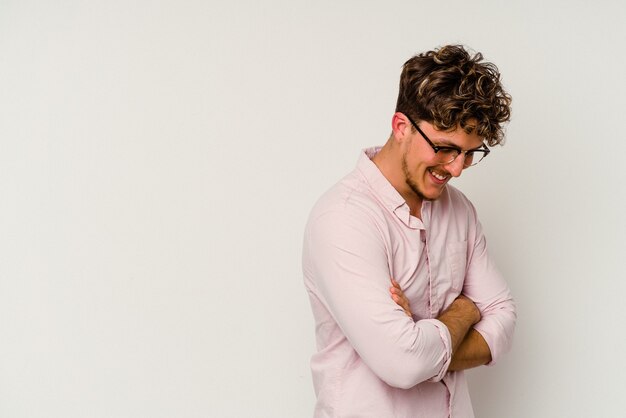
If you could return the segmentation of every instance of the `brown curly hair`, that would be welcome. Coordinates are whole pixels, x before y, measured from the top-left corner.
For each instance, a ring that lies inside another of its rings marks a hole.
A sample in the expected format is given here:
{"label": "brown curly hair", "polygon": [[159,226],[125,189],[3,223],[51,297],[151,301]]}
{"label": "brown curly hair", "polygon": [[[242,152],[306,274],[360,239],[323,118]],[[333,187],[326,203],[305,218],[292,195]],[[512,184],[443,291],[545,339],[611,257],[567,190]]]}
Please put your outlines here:
{"label": "brown curly hair", "polygon": [[483,61],[482,53],[476,53],[472,57],[462,45],[449,45],[414,56],[405,63],[401,75],[396,112],[402,112],[413,118],[417,123],[421,120],[431,123],[438,129],[446,131],[455,129],[459,126],[470,134],[475,128],[477,134],[483,138],[490,147],[504,142],[503,123],[510,120],[511,108],[511,97],[504,89],[500,80],[500,73],[494,64]]}

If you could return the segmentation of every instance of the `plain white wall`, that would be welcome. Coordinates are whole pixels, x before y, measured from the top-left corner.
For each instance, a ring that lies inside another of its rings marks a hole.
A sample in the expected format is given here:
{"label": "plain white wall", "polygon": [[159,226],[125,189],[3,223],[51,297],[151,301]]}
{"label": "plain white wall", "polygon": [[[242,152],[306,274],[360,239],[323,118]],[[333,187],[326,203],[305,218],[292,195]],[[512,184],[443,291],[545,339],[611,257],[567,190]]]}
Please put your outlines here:
{"label": "plain white wall", "polygon": [[471,388],[478,417],[624,417],[624,333],[626,281],[623,248],[625,196],[624,84],[626,3],[622,1],[443,1],[439,2],[307,1],[4,1],[0,5],[0,417],[308,417],[315,401],[307,362],[314,349],[314,329],[300,270],[301,235],[308,212],[315,199],[354,166],[360,148],[383,143],[389,133],[400,67],[410,55],[447,43],[467,43],[498,65],[514,101],[514,118],[508,129],[508,143],[455,183],[477,204],[493,254],[507,277],[520,307],[514,351],[497,366],[470,372]]}

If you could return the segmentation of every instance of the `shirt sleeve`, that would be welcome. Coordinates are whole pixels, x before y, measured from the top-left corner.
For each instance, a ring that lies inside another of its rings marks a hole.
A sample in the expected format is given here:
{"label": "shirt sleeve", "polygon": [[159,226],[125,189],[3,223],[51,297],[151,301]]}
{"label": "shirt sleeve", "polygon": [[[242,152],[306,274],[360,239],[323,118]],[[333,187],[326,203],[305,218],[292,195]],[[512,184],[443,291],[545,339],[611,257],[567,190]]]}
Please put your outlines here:
{"label": "shirt sleeve", "polygon": [[379,228],[376,221],[364,211],[335,210],[326,212],[310,220],[305,235],[303,264],[308,287],[322,303],[361,358],[379,378],[391,386],[405,389],[427,380],[438,381],[444,377],[451,359],[451,347],[449,331],[445,325],[436,319],[428,319],[415,322],[392,300],[389,293],[390,279],[389,263],[392,256],[385,244],[383,228]]}
{"label": "shirt sleeve", "polygon": [[492,360],[488,365],[494,365],[503,354],[509,351],[512,343],[516,320],[516,307],[509,288],[502,275],[488,254],[486,240],[480,223],[472,206],[475,221],[474,238],[469,247],[468,267],[462,292],[473,301],[481,312],[482,319],[474,327],[483,337],[490,348]]}

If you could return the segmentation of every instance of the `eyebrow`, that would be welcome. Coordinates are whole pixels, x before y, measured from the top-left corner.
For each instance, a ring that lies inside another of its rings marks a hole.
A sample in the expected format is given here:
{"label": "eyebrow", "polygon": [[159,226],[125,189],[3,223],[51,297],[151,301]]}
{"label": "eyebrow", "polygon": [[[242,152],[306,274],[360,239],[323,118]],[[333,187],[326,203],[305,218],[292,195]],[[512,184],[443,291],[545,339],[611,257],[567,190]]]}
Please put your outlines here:
{"label": "eyebrow", "polygon": [[[436,146],[443,147],[451,148],[463,151],[463,149],[455,144],[447,140],[435,139],[434,138],[433,142]],[[467,151],[473,151],[483,149],[484,145],[484,141],[483,143],[477,147],[466,150]]]}
{"label": "eyebrow", "polygon": [[[441,142],[445,145],[438,145],[423,132],[421,128],[417,125],[409,115],[404,114],[408,119],[413,127],[430,143],[435,146],[442,148],[442,147],[454,149],[461,151],[465,151],[463,149],[450,141],[446,139],[435,139]],[[466,150],[466,152],[479,150],[486,147],[483,139],[480,146]]]}

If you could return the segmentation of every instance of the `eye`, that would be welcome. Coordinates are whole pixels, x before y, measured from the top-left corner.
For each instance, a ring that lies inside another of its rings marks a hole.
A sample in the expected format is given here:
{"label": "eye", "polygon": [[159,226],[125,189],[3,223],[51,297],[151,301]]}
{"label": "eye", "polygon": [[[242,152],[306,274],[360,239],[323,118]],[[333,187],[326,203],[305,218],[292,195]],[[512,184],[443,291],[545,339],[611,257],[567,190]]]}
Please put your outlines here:
{"label": "eye", "polygon": [[461,152],[459,149],[450,147],[440,147],[439,152],[450,156],[457,156]]}

